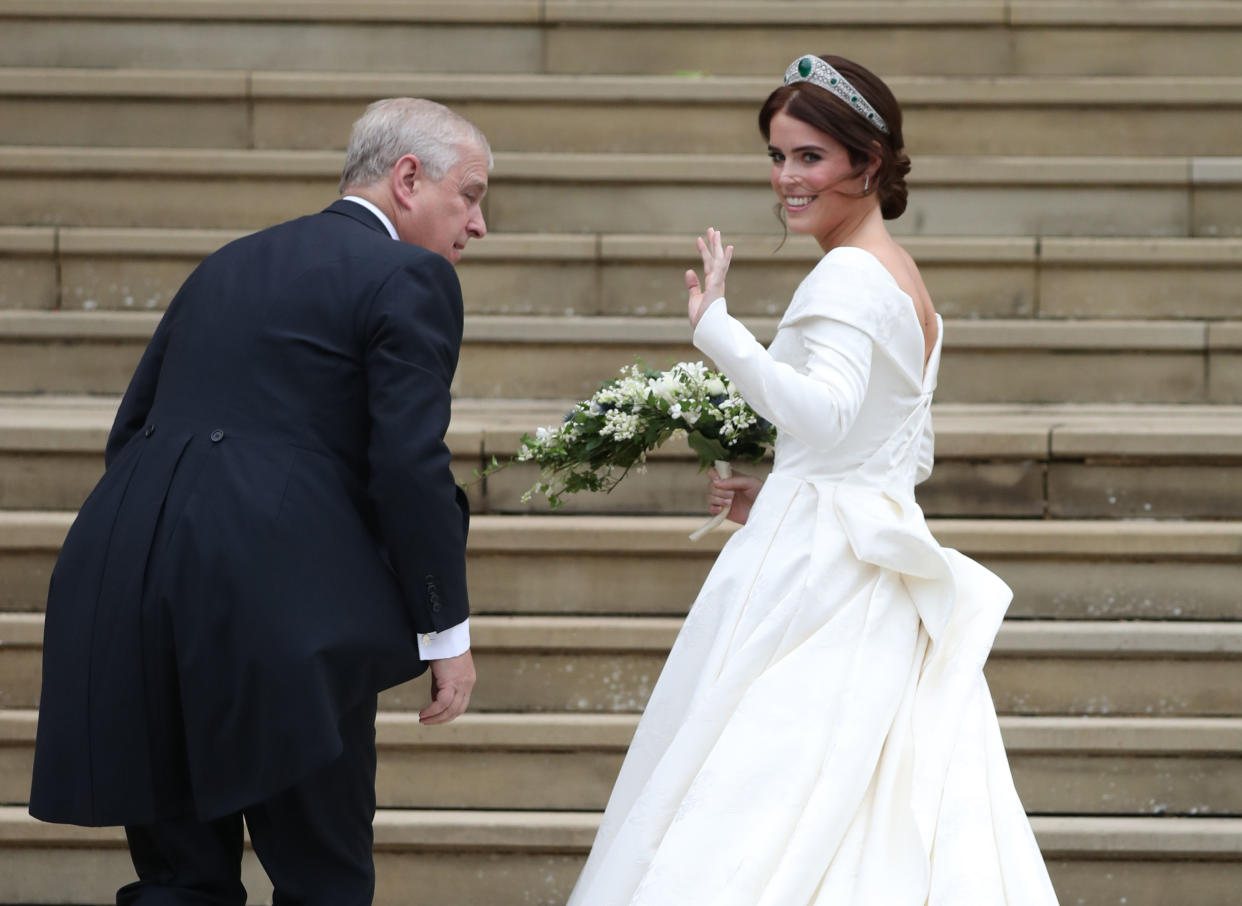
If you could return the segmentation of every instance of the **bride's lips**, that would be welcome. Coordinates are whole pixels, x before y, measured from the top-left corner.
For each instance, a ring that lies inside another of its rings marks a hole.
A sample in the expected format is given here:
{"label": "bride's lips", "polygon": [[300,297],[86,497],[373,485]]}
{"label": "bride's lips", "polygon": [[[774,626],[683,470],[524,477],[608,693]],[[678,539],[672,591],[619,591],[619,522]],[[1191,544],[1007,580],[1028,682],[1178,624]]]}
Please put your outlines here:
{"label": "bride's lips", "polygon": [[811,195],[806,195],[804,196],[785,196],[783,200],[784,206],[789,213],[797,213],[804,210],[811,205],[817,196]]}

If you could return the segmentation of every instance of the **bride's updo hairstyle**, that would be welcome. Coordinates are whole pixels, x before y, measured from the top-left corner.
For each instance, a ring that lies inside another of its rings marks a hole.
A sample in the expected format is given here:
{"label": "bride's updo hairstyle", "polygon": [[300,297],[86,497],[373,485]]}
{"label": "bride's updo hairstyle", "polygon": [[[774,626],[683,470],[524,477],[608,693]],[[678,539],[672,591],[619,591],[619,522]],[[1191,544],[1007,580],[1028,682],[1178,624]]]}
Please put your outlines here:
{"label": "bride's updo hairstyle", "polygon": [[878,76],[856,62],[834,55],[822,55],[818,58],[829,64],[863,97],[887,128],[886,132],[844,99],[812,81],[798,80],[782,86],[770,94],[759,113],[759,128],[765,140],[769,140],[771,119],[780,111],[829,135],[845,147],[858,177],[865,172],[872,157],[878,158],[879,165],[868,192],[878,194],[882,216],[889,220],[899,218],[906,209],[908,192],[905,178],[912,166],[904,147],[901,109],[890,89]]}

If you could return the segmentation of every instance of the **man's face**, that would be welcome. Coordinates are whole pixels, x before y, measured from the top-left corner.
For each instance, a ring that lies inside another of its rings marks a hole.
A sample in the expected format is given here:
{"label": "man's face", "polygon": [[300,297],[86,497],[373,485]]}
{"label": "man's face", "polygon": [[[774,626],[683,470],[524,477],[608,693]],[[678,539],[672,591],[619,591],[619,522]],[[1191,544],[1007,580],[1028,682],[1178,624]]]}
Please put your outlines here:
{"label": "man's face", "polygon": [[456,265],[469,238],[483,238],[486,234],[486,226],[480,205],[488,187],[488,158],[482,150],[470,143],[461,147],[458,162],[438,181],[431,181],[420,166],[411,177],[409,206],[400,211],[394,224],[401,240],[424,247],[441,255]]}

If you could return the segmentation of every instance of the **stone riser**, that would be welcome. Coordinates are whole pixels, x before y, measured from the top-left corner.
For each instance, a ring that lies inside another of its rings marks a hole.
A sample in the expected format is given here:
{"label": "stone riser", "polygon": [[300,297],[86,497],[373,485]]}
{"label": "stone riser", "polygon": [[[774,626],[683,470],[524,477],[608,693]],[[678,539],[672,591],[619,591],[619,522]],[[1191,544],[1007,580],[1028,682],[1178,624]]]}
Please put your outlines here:
{"label": "stone riser", "polygon": [[[932,240],[912,236],[904,242],[917,261],[939,312],[945,317],[1140,318],[1232,318],[1239,312],[1237,287],[1242,280],[1242,245],[1236,240],[1038,240],[1033,238]],[[678,254],[693,247],[689,235],[655,237],[495,235],[471,246],[458,268],[467,314],[597,315],[672,316],[682,312],[676,268],[694,257]],[[241,232],[67,228],[0,228],[0,309],[162,310],[199,260]],[[775,237],[732,236],[736,249],[729,282],[731,310],[740,315],[778,316],[821,252],[811,243],[797,236],[777,255]]]}
{"label": "stone riser", "polygon": [[[1008,615],[1017,618],[1058,619],[1242,620],[1242,601],[1236,593],[1242,579],[1238,524],[1068,523],[985,521],[930,523],[937,540],[978,560],[1002,577],[1016,593]],[[468,561],[471,606],[475,614],[683,616],[694,599],[729,532],[723,529],[694,544],[685,538],[698,519],[598,519],[566,516],[552,519],[476,516],[472,524]],[[16,514],[0,548],[0,612],[42,611],[51,570],[69,520],[68,514],[35,519]],[[30,527],[37,520],[49,524],[41,530]]]}
{"label": "stone riser", "polygon": [[[921,156],[911,178],[909,208],[891,227],[895,235],[976,236],[1242,236],[1242,171],[1236,158],[948,158]],[[31,225],[208,228],[257,228],[322,208],[335,194],[341,156],[334,152],[124,149],[9,148],[0,148],[0,225]],[[767,169],[761,156],[509,154],[499,154],[485,208],[490,229],[501,232],[614,233],[697,233],[711,224],[729,233],[779,234]]]}
{"label": "stone riser", "polygon": [[[379,813],[376,823],[376,906],[443,906],[448,902],[494,906],[562,906],[578,874],[593,835],[594,815],[564,816],[548,812],[514,817],[483,834],[452,832],[452,813],[440,813],[451,837],[486,840],[480,844],[434,844],[439,827],[412,832],[404,825],[408,812]],[[1187,819],[1083,819],[1035,817],[1032,821],[1061,902],[1098,906],[1123,902],[1131,906],[1226,906],[1242,882],[1242,863],[1231,840],[1239,833],[1228,819],[1211,820],[1211,829],[1230,836],[1230,842],[1208,849],[1227,851],[1206,862],[1196,849],[1179,850],[1177,834],[1185,832]],[[104,904],[112,902],[113,890],[134,877],[119,829],[93,830],[38,828],[38,839],[0,849],[0,903]],[[249,852],[244,875],[254,903],[268,903],[270,894]],[[34,823],[7,809],[6,838],[11,841]],[[1113,828],[1141,827],[1141,835],[1124,835]],[[556,845],[539,845],[543,836],[556,840]],[[572,834],[558,831],[562,824],[572,825]],[[1138,836],[1113,844],[1111,837]],[[463,817],[463,826],[476,819]]]}
{"label": "stone riser", "polygon": [[[931,517],[1080,518],[1223,518],[1242,519],[1242,489],[1238,483],[1239,462],[1202,465],[1174,460],[1161,463],[1112,462],[964,461],[940,458],[930,479],[918,488],[917,499],[925,514]],[[693,515],[704,512],[707,481],[694,461],[675,463],[652,461],[646,475],[631,475],[610,494],[578,494],[567,498],[564,513],[591,513]],[[542,495],[524,503],[520,498],[540,479],[537,466],[519,465],[488,477],[485,484],[471,489],[475,512],[541,514],[549,510]],[[458,456],[455,467],[460,480],[470,481],[474,470],[484,470],[493,455],[503,459],[511,450],[486,451],[474,464]],[[741,470],[766,475],[766,467],[741,465]],[[41,483],[30,489],[39,492],[55,483]],[[44,505],[14,502],[14,509]]]}
{"label": "stone riser", "polygon": [[[1007,186],[969,188],[913,187],[906,214],[889,225],[894,235],[995,236],[1242,236],[1242,190],[1231,185],[1190,189],[1174,186],[1032,188]],[[38,225],[256,229],[324,208],[334,197],[336,176],[304,181],[292,178],[123,176],[87,184],[71,176],[55,177],[0,172],[0,224]],[[594,233],[609,231],[696,234],[712,224],[727,234],[778,231],[771,189],[756,186],[507,184],[503,174],[496,174],[486,203],[488,227],[496,231]]]}
{"label": "stone riser", "polygon": [[[947,342],[937,392],[939,401],[969,403],[1016,402],[1242,403],[1242,355],[1226,350],[1214,353],[1139,350],[1108,352],[1061,350],[1019,350],[953,349]],[[689,345],[620,344],[584,342],[573,346],[532,343],[466,342],[453,388],[459,395],[472,397],[544,399],[589,397],[607,375],[638,358],[655,368],[665,368],[677,361],[702,361],[702,354]],[[23,347],[0,344],[0,353],[14,362],[0,367],[0,390],[98,391],[117,392],[124,387],[139,350],[134,348],[125,359],[61,347]]]}
{"label": "stone riser", "polygon": [[[1204,465],[1177,459],[1152,463],[1121,461],[1116,463],[964,460],[941,458],[930,479],[918,488],[918,502],[928,517],[1242,519],[1242,489],[1236,480],[1240,463],[1232,461]],[[0,510],[77,510],[104,470],[99,452],[0,451]],[[652,460],[645,475],[632,475],[610,494],[582,494],[569,497],[562,512],[578,514],[695,515],[703,513],[706,482],[695,461]],[[547,513],[548,505],[541,496],[523,503],[522,496],[538,479],[538,469],[530,465],[518,465],[493,475],[469,488],[473,513]],[[487,467],[493,455],[504,461],[514,448],[492,448],[475,457],[455,455],[454,472],[465,483]],[[768,470],[762,465],[740,468],[760,476]]]}
{"label": "stone riser", "polygon": [[[1110,636],[1082,647],[1081,638],[1098,635],[1098,624],[1076,624],[1070,632],[1049,633],[1046,641],[1031,648],[1029,625],[1009,627],[1000,634],[985,670],[998,713],[1046,715],[1090,714],[1099,715],[1229,716],[1242,714],[1242,658],[1230,647],[1236,635],[1217,624],[1190,627],[1189,640],[1141,645],[1148,626],[1110,628]],[[642,710],[662,668],[679,621],[663,621],[628,642],[621,637],[640,621],[568,621],[512,621],[478,617],[472,623],[472,646],[480,679],[470,702],[477,711],[563,711],[593,713],[630,713]],[[0,708],[37,708],[41,670],[40,618],[8,617],[10,641],[0,648]],[[427,675],[383,692],[380,705],[387,710],[418,711],[430,700]]]}
{"label": "stone riser", "polygon": [[[1242,713],[1242,697],[1228,688],[1242,688],[1242,663],[1236,659],[1174,660],[1175,655],[1130,660],[1028,656],[1011,656],[996,650],[984,670],[999,714],[1063,715],[1076,714],[1117,715],[1232,715]],[[536,710],[617,713],[642,710],[664,663],[664,653],[605,652],[588,657],[573,653],[551,652],[497,653],[475,646],[475,660],[482,680],[472,695],[472,706],[482,711]],[[409,711],[424,708],[430,699],[426,681],[420,680],[383,692],[380,705],[387,709]],[[31,690],[16,689],[4,697],[5,706],[35,707]],[[15,688],[21,679],[13,677]]]}
{"label": "stone riser", "polygon": [[[754,122],[763,95],[724,102],[673,96],[659,101],[546,99],[528,100],[520,95],[502,100],[457,99],[407,79],[372,78],[365,93],[342,98],[336,85],[313,97],[246,97],[244,83],[235,97],[195,97],[190,87],[186,97],[100,97],[98,87],[75,96],[14,96],[15,88],[0,94],[0,144],[25,145],[147,147],[157,135],[161,145],[184,148],[344,149],[352,123],[374,98],[409,93],[443,100],[483,129],[494,149],[504,151],[593,152],[762,153],[764,144]],[[1086,100],[1070,108],[1019,101],[962,104],[928,97],[905,105],[903,130],[906,146],[923,154],[1052,155],[1130,155],[1137,149],[1152,155],[1242,155],[1242,138],[1235,127],[1239,102],[1197,103],[1190,85],[1181,106],[1159,106]],[[1050,100],[1056,105],[1075,95],[1072,86]],[[464,91],[462,86],[452,86],[450,96]],[[902,98],[900,83],[893,90]]]}
{"label": "stone riser", "polygon": [[[1242,620],[1242,604],[1236,592],[1242,581],[1242,564],[1231,562],[1177,562],[1043,558],[1022,559],[982,556],[979,561],[1002,577],[1016,592],[1009,613],[1012,617],[1046,619],[1129,619]],[[685,615],[713,562],[707,557],[689,559],[649,556],[638,559],[622,555],[569,553],[563,555],[499,554],[472,554],[468,567],[472,607],[476,613],[558,615],[577,613],[600,614]],[[0,612],[31,612],[43,610],[55,551],[4,551],[0,553]]]}
{"label": "stone riser", "polygon": [[[399,715],[385,714],[379,718],[377,796],[380,808],[424,808],[603,810],[624,756],[626,745],[582,744],[573,749],[528,743],[507,748],[497,744],[455,747],[449,745],[398,743],[389,727]],[[1155,754],[1120,751],[1057,751],[1050,742],[1048,752],[1014,745],[1007,740],[1009,760],[1023,805],[1030,814],[1196,815],[1221,817],[1242,815],[1242,756],[1186,750]],[[30,714],[29,732],[0,746],[0,803],[21,805],[27,803],[33,760],[33,718]],[[427,739],[434,739],[436,730],[426,729]]]}
{"label": "stone riser", "polygon": [[[585,854],[516,853],[500,849],[493,852],[377,852],[375,906],[444,906],[449,903],[495,906],[563,906],[585,861]],[[1242,861],[1208,862],[1175,859],[1162,861],[1071,859],[1050,858],[1047,866],[1061,902],[1090,906],[1112,906],[1123,901],[1129,906],[1229,906],[1242,883]],[[9,904],[45,904],[52,898],[58,906],[109,906],[118,887],[134,880],[132,866],[125,850],[107,850],[23,847],[0,851],[0,875],[56,878],[37,887],[0,886],[0,901]],[[270,887],[252,853],[247,852],[243,877],[252,904],[270,904]]]}
{"label": "stone riser", "polygon": [[[1141,337],[1128,349],[1122,335],[1113,349],[1069,348],[1059,345],[1023,349],[957,345],[947,338],[937,393],[938,401],[969,403],[1242,403],[1242,349],[1232,349],[1233,338],[1210,339],[1200,328],[1198,338],[1190,337],[1177,348],[1143,348]],[[685,326],[670,327],[669,338],[657,340],[592,337],[592,328],[584,323],[578,340],[539,340],[539,325],[532,322],[524,332],[502,341],[468,329],[453,387],[456,396],[495,399],[580,399],[588,397],[620,367],[641,359],[652,367],[663,368],[679,360],[700,361],[704,356],[683,340]],[[154,322],[129,325],[120,334],[71,337],[68,331],[58,336],[24,337],[11,331],[0,334],[0,393],[121,393],[126,388]],[[946,337],[952,336],[956,326],[946,326]],[[967,340],[969,326],[957,331]]]}
{"label": "stone riser", "polygon": [[[1242,619],[1242,605],[1236,593],[1242,578],[1242,563],[1192,562],[1181,563],[980,556],[963,546],[963,552],[974,556],[1004,579],[1016,592],[1009,616],[1044,619],[1172,619],[1223,620]],[[652,555],[640,558],[604,552],[594,555],[571,553],[536,557],[529,552],[472,554],[469,577],[472,605],[479,613],[565,614],[569,613],[685,615],[713,563],[714,551],[697,559]],[[34,583],[30,600],[41,610],[47,583]]]}
{"label": "stone riser", "polygon": [[[1048,187],[1005,186],[951,187],[918,185],[915,177],[905,215],[887,225],[895,236],[1037,235],[1058,236],[1242,236],[1242,214],[1227,207],[1242,195],[1234,186],[1186,189],[1175,186],[1112,187],[1108,186]],[[499,187],[488,203],[489,222],[501,230],[582,232],[621,231],[700,232],[709,224],[726,233],[780,230],[773,213],[774,196],[767,186],[648,185],[636,184],[618,188],[601,184],[568,186],[530,183]],[[57,189],[45,184],[41,191],[52,196],[40,215],[24,208],[24,222],[5,215],[6,222],[107,223],[126,224],[102,217],[135,217],[119,204],[117,215],[94,209],[94,201],[56,198]],[[162,226],[174,213],[152,213]]]}
{"label": "stone riser", "polygon": [[777,81],[787,62],[811,47],[848,47],[851,55],[878,72],[959,75],[1049,74],[1214,75],[1242,73],[1234,52],[1242,31],[1235,17],[1212,19],[1180,16],[1171,20],[1184,28],[1168,29],[1170,22],[1115,13],[1098,22],[1078,24],[1057,14],[1023,22],[1023,27],[1005,27],[1003,6],[987,5],[976,15],[927,16],[909,24],[886,15],[867,23],[850,16],[800,23],[801,16],[750,16],[734,24],[704,23],[698,14],[683,15],[679,24],[651,24],[648,9],[596,19],[563,3],[566,16],[547,14],[541,28],[535,3],[528,16],[511,24],[467,14],[465,24],[407,21],[326,21],[199,21],[176,14],[108,19],[10,17],[0,29],[0,66],[26,66],[250,69],[258,60],[269,69],[409,72],[412,67],[428,72],[670,73],[693,72],[766,75]]}

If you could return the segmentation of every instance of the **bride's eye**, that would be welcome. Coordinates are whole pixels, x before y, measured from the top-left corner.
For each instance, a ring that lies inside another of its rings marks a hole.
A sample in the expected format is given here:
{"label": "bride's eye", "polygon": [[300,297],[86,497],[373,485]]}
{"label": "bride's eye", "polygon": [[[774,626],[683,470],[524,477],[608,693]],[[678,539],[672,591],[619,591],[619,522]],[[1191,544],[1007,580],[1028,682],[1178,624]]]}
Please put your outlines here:
{"label": "bride's eye", "polygon": [[775,163],[779,163],[784,161],[784,156],[781,152],[775,151],[769,151],[768,154],[769,158]]}

